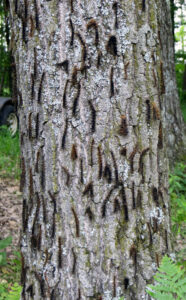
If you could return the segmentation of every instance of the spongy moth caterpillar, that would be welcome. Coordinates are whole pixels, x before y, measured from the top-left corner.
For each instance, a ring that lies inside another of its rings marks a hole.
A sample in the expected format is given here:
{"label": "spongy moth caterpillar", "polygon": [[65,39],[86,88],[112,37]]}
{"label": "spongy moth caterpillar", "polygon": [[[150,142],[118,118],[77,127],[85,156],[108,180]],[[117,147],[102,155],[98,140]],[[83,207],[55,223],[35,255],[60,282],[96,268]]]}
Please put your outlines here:
{"label": "spongy moth caterpillar", "polygon": [[39,113],[37,113],[36,116],[36,125],[35,129],[36,135],[36,140],[38,138],[39,134]]}
{"label": "spongy moth caterpillar", "polygon": [[23,156],[21,159],[21,172],[20,187],[20,191],[22,192],[25,185],[26,175],[25,160]]}
{"label": "spongy moth caterpillar", "polygon": [[58,268],[62,268],[62,238],[60,237],[58,237]]}
{"label": "spongy moth caterpillar", "polygon": [[29,171],[29,197],[32,198],[33,196],[33,190],[34,192],[33,187],[33,179],[32,168],[30,168]]}
{"label": "spongy moth caterpillar", "polygon": [[39,149],[36,155],[36,159],[35,170],[38,174],[39,170],[39,165],[40,155],[40,151]]}
{"label": "spongy moth caterpillar", "polygon": [[121,120],[120,127],[118,133],[122,136],[127,136],[128,134],[128,126],[127,125],[126,116],[124,115],[121,116]]}
{"label": "spongy moth caterpillar", "polygon": [[130,63],[131,62],[127,62],[124,66],[124,78],[126,81],[128,77],[127,70]]}
{"label": "spongy moth caterpillar", "polygon": [[96,132],[95,131],[96,125],[96,111],[91,101],[89,99],[89,103],[91,111],[92,116],[91,129],[92,133]]}
{"label": "spongy moth caterpillar", "polygon": [[94,218],[94,216],[90,207],[87,207],[85,212],[85,216],[87,214],[89,218],[89,219],[91,222]]}
{"label": "spongy moth caterpillar", "polygon": [[71,210],[73,214],[75,220],[76,228],[76,237],[79,237],[79,220],[77,216],[77,214],[74,208],[72,207],[71,206]]}
{"label": "spongy moth caterpillar", "polygon": [[161,121],[160,120],[159,127],[158,142],[158,148],[161,149],[163,148],[163,133],[162,130],[163,132],[162,125]]}
{"label": "spongy moth caterpillar", "polygon": [[132,206],[134,210],[136,207],[135,199],[135,195],[134,182],[132,182]]}
{"label": "spongy moth caterpillar", "polygon": [[156,103],[154,102],[152,102],[153,115],[153,119],[156,120],[160,120],[160,111]]}
{"label": "spongy moth caterpillar", "polygon": [[77,159],[78,158],[76,146],[75,144],[72,145],[71,154],[71,158],[73,161]]}
{"label": "spongy moth caterpillar", "polygon": [[133,246],[135,245],[131,246],[130,251],[130,257],[132,258],[133,262],[133,263],[135,266],[136,268],[137,264],[137,250],[135,246]]}
{"label": "spongy moth caterpillar", "polygon": [[137,195],[136,204],[137,208],[142,208],[142,194],[140,190],[139,189]]}
{"label": "spongy moth caterpillar", "polygon": [[67,132],[68,126],[68,119],[66,118],[65,126],[64,131],[62,138],[62,144],[61,145],[62,149],[65,149],[66,139]]}
{"label": "spongy moth caterpillar", "polygon": [[76,266],[76,259],[77,261],[76,255],[73,247],[72,249],[73,261],[72,274],[75,274]]}
{"label": "spongy moth caterpillar", "polygon": [[73,46],[74,40],[74,29],[73,24],[71,18],[70,20],[70,25],[71,33],[71,37],[70,46]]}
{"label": "spongy moth caterpillar", "polygon": [[68,79],[67,79],[65,84],[63,96],[63,108],[66,108],[67,107],[66,102],[66,94],[69,81]]}
{"label": "spongy moth caterpillar", "polygon": [[42,88],[43,82],[45,76],[45,72],[43,72],[41,78],[38,92],[38,103],[42,102],[41,101]]}
{"label": "spongy moth caterpillar", "polygon": [[157,84],[157,82],[156,75],[154,69],[151,71],[153,72],[154,86],[155,88]]}
{"label": "spongy moth caterpillar", "polygon": [[101,179],[102,177],[103,166],[102,163],[102,157],[101,148],[99,145],[97,148],[98,160],[99,170],[98,174],[98,178]]}
{"label": "spongy moth caterpillar", "polygon": [[117,17],[118,9],[118,3],[116,2],[114,2],[112,7],[115,13],[115,27],[117,30],[118,26],[118,15]]}
{"label": "spongy moth caterpillar", "polygon": [[126,276],[124,279],[124,284],[125,290],[127,290],[129,285],[129,280]]}
{"label": "spongy moth caterpillar", "polygon": [[69,61],[67,60],[63,60],[65,61],[55,64],[58,66],[56,67],[60,67],[64,68],[65,71],[68,75]]}
{"label": "spongy moth caterpillar", "polygon": [[115,158],[113,151],[111,149],[110,153],[111,152],[112,159],[115,171],[115,179],[116,185],[117,185],[119,181],[118,174],[118,170]]}
{"label": "spongy moth caterpillar", "polygon": [[104,174],[103,175],[105,179],[106,179],[109,184],[112,182],[112,173],[109,165],[107,164],[106,163],[104,170]]}
{"label": "spongy moth caterpillar", "polygon": [[79,34],[81,33],[76,33],[77,36],[80,42],[82,50],[81,51],[82,55],[81,59],[83,63],[85,62],[87,54],[86,50],[86,46],[84,41],[81,35]]}
{"label": "spongy moth caterpillar", "polygon": [[119,211],[120,211],[120,204],[118,199],[116,197],[114,200],[114,207],[113,212],[116,213]]}
{"label": "spongy moth caterpillar", "polygon": [[69,186],[70,180],[70,174],[67,168],[66,167],[62,167],[62,168],[66,175],[66,184],[65,182],[66,186]]}
{"label": "spongy moth caterpillar", "polygon": [[34,0],[34,5],[35,13],[35,17],[36,29],[39,30],[39,18],[38,9],[37,0]]}
{"label": "spongy moth caterpillar", "polygon": [[97,62],[97,68],[99,68],[101,63],[102,52],[100,50],[98,51]]}
{"label": "spongy moth caterpillar", "polygon": [[126,156],[127,152],[127,151],[126,147],[124,147],[120,150],[120,154],[123,156]]}
{"label": "spongy moth caterpillar", "polygon": [[147,148],[146,148],[143,150],[142,151],[140,155],[139,164],[139,170],[138,170],[141,175],[143,175],[143,159],[146,154],[150,149],[149,147]]}
{"label": "spongy moth caterpillar", "polygon": [[157,204],[158,204],[158,200],[159,196],[158,198],[159,194],[158,196],[158,191],[156,187],[153,187],[152,189],[152,193],[153,201]]}
{"label": "spongy moth caterpillar", "polygon": [[35,83],[34,74],[31,74],[31,98],[32,102],[34,98],[34,87]]}
{"label": "spongy moth caterpillar", "polygon": [[84,182],[83,169],[83,159],[80,159],[80,180],[83,185]]}
{"label": "spongy moth caterpillar", "polygon": [[37,237],[37,248],[39,252],[41,248],[42,232],[41,223],[39,226],[39,231]]}
{"label": "spongy moth caterpillar", "polygon": [[113,97],[114,95],[114,88],[113,73],[113,67],[111,67],[110,74],[110,97]]}
{"label": "spongy moth caterpillar", "polygon": [[77,107],[80,94],[81,86],[79,82],[77,85],[77,92],[73,102],[73,106],[72,111],[74,117],[76,114]]}
{"label": "spongy moth caterpillar", "polygon": [[151,226],[149,222],[147,222],[147,224],[149,232],[149,245],[152,245],[153,241],[152,237]]}
{"label": "spongy moth caterpillar", "polygon": [[145,12],[146,8],[145,0],[142,0],[142,11]]}
{"label": "spongy moth caterpillar", "polygon": [[37,52],[35,46],[34,48],[34,79],[36,79],[37,75]]}
{"label": "spongy moth caterpillar", "polygon": [[91,141],[90,154],[90,164],[92,168],[93,165],[93,150],[94,144],[94,140],[93,137]]}
{"label": "spongy moth caterpillar", "polygon": [[147,108],[146,109],[146,120],[149,125],[151,118],[151,112],[150,101],[148,100],[146,100],[146,104]]}
{"label": "spongy moth caterpillar", "polygon": [[106,207],[107,203],[109,200],[113,191],[116,187],[115,185],[114,187],[112,187],[104,201],[102,207],[101,206],[101,211],[102,217],[105,217],[106,215]]}
{"label": "spongy moth caterpillar", "polygon": [[93,202],[94,195],[93,184],[93,183],[91,182],[87,184],[83,192],[83,196],[87,195],[88,194],[91,198]]}
{"label": "spongy moth caterpillar", "polygon": [[161,60],[160,65],[160,87],[161,95],[165,93],[165,88],[164,79],[163,68],[163,64]]}
{"label": "spongy moth caterpillar", "polygon": [[75,86],[77,83],[77,74],[78,70],[77,66],[75,66],[72,71],[71,82],[71,86]]}
{"label": "spongy moth caterpillar", "polygon": [[115,57],[116,55],[117,57],[117,40],[115,36],[113,35],[111,36],[110,37],[106,46],[106,48],[107,52],[108,52]]}
{"label": "spongy moth caterpillar", "polygon": [[121,184],[121,190],[120,191],[123,204],[123,208],[125,217],[125,220],[128,221],[129,220],[128,215],[128,210],[126,197],[125,190],[123,184]]}
{"label": "spongy moth caterpillar", "polygon": [[95,32],[95,45],[97,48],[99,41],[98,25],[97,22],[93,19],[91,19],[87,25],[87,30],[92,29],[90,28],[94,28]]}
{"label": "spongy moth caterpillar", "polygon": [[57,211],[57,207],[56,202],[55,194],[52,194],[51,191],[48,191],[48,193],[53,203],[54,209],[54,213],[58,212]]}
{"label": "spongy moth caterpillar", "polygon": [[70,0],[71,13],[73,13],[74,10],[73,5],[73,0]]}
{"label": "spongy moth caterpillar", "polygon": [[29,36],[32,37],[33,37],[34,33],[34,24],[33,17],[31,16],[29,17],[30,23],[30,29]]}
{"label": "spongy moth caterpillar", "polygon": [[28,135],[30,141],[32,138],[32,112],[30,112],[28,116]]}
{"label": "spongy moth caterpillar", "polygon": [[113,281],[113,297],[116,297],[116,277],[114,274]]}
{"label": "spongy moth caterpillar", "polygon": [[23,232],[25,232],[27,227],[28,221],[28,208],[26,203],[26,199],[23,199],[22,215],[22,222]]}

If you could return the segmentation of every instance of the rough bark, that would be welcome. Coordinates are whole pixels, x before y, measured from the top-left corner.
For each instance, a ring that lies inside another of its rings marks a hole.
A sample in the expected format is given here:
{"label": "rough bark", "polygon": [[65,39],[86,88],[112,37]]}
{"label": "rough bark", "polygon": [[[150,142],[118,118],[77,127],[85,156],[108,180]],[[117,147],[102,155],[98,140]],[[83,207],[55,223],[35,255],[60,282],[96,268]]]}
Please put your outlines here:
{"label": "rough bark", "polygon": [[20,136],[22,153],[21,164],[22,169],[21,186],[23,193],[23,230],[21,247],[22,253],[22,280],[23,286],[22,299],[118,299],[121,295],[128,299],[149,299],[145,291],[146,284],[150,282],[164,254],[171,251],[166,149],[163,135],[162,104],[165,98],[166,82],[164,78],[164,63],[159,36],[159,24],[160,8],[155,0],[150,2],[133,0],[116,2],[108,0],[60,1],[27,0],[11,2],[11,6],[13,46],[18,88],[20,127]]}
{"label": "rough bark", "polygon": [[174,166],[175,162],[184,157],[185,153],[186,141],[186,129],[182,114],[180,107],[180,103],[178,95],[176,80],[175,72],[174,53],[174,43],[173,36],[171,28],[172,28],[171,15],[169,1],[158,1],[158,5],[160,9],[158,18],[159,28],[159,40],[161,47],[161,54],[163,62],[164,85],[165,85],[164,103],[162,105],[162,111],[164,127],[166,132],[165,138],[167,146],[167,153],[170,167]]}

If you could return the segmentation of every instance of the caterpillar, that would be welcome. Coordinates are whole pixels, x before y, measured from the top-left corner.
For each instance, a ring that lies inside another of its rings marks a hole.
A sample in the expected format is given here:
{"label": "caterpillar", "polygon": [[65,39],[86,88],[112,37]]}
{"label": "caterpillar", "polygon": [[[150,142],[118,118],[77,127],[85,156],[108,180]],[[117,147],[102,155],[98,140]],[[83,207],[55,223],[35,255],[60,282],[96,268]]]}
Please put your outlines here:
{"label": "caterpillar", "polygon": [[76,237],[79,237],[80,236],[79,231],[79,220],[76,213],[75,209],[72,207],[71,206],[71,210],[73,214],[75,220],[76,228]]}
{"label": "caterpillar", "polygon": [[58,237],[58,268],[62,268],[62,238],[60,237]]}
{"label": "caterpillar", "polygon": [[106,179],[109,184],[112,182],[112,173],[110,169],[110,166],[107,164],[106,163],[104,170],[104,174],[103,175],[105,179]]}
{"label": "caterpillar", "polygon": [[114,88],[113,73],[113,67],[111,67],[110,74],[110,97],[113,97],[114,95]]}
{"label": "caterpillar", "polygon": [[70,25],[71,33],[71,37],[70,46],[73,46],[74,40],[74,29],[73,24],[71,18],[70,20]]}
{"label": "caterpillar", "polygon": [[94,133],[96,129],[96,111],[91,101],[89,101],[89,103],[91,110],[92,117],[91,128],[91,132]]}
{"label": "caterpillar", "polygon": [[93,201],[94,195],[93,183],[91,182],[87,184],[83,192],[83,196],[84,196],[88,194],[89,194],[89,195]]}
{"label": "caterpillar", "polygon": [[67,132],[68,126],[68,120],[66,119],[64,131],[62,138],[62,144],[61,145],[62,149],[65,149],[66,139]]}
{"label": "caterpillar", "polygon": [[116,2],[114,2],[112,7],[115,13],[115,27],[117,30],[118,26],[118,19],[117,15],[118,11],[118,3]]}
{"label": "caterpillar", "polygon": [[146,104],[147,108],[146,113],[146,120],[149,125],[151,118],[151,112],[150,101],[148,100],[146,100]]}
{"label": "caterpillar", "polygon": [[98,160],[99,170],[98,174],[98,178],[101,179],[102,177],[103,166],[102,163],[102,157],[101,148],[99,145],[97,148]]}
{"label": "caterpillar", "polygon": [[69,81],[68,78],[65,84],[63,96],[63,108],[67,108],[66,101],[66,94]]}
{"label": "caterpillar", "polygon": [[83,185],[84,182],[83,169],[83,159],[81,159],[80,162],[80,180]]}
{"label": "caterpillar", "polygon": [[77,107],[80,94],[81,86],[79,82],[77,85],[77,93],[74,99],[73,104],[73,108],[72,111],[74,117],[76,114]]}
{"label": "caterpillar", "polygon": [[72,274],[75,274],[76,267],[76,263],[77,259],[76,255],[74,251],[74,248],[72,248],[73,261]]}
{"label": "caterpillar", "polygon": [[78,158],[76,146],[75,144],[72,145],[71,154],[71,158],[73,161],[77,159]]}
{"label": "caterpillar", "polygon": [[42,102],[41,101],[42,88],[43,82],[45,76],[45,72],[43,72],[41,78],[38,92],[38,103]]}

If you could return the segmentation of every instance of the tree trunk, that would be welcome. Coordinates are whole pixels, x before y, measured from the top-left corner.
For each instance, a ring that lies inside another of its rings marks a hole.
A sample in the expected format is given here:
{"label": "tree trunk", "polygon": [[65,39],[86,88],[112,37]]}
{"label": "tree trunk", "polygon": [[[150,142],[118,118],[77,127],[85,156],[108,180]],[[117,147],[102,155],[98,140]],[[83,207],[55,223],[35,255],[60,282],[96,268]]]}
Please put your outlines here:
{"label": "tree trunk", "polygon": [[172,24],[171,19],[170,8],[165,1],[158,1],[159,13],[158,20],[160,28],[158,33],[161,50],[161,54],[163,62],[163,71],[165,92],[163,101],[162,106],[162,115],[164,126],[166,132],[165,139],[167,146],[167,154],[169,161],[170,167],[173,167],[176,161],[183,157],[185,153],[186,141],[186,129],[182,114],[180,107],[180,101],[178,95],[176,79],[175,73],[174,52],[174,43],[173,36],[171,32],[171,28]]}
{"label": "tree trunk", "polygon": [[160,8],[155,0],[149,2],[133,0],[115,2],[108,0],[61,1],[25,0],[11,2],[12,30],[12,43],[16,65],[19,105],[22,174],[21,185],[23,192],[23,228],[21,248],[22,254],[22,299],[62,299],[66,300],[87,299],[119,299],[120,295],[127,299],[151,299],[145,292],[146,284],[151,282],[163,255],[171,250],[166,149],[163,135],[162,108],[168,83],[164,78],[164,68],[165,58],[162,54],[159,36],[160,27]]}

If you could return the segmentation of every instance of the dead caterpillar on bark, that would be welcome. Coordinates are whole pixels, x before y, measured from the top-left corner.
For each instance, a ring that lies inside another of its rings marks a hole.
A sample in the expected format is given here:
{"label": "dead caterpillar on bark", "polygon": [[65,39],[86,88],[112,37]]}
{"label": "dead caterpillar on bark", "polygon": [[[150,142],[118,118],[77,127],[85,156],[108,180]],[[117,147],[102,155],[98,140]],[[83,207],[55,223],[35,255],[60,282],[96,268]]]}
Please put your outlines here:
{"label": "dead caterpillar on bark", "polygon": [[22,215],[22,222],[23,232],[25,232],[27,228],[28,220],[28,208],[26,203],[26,199],[23,199]]}
{"label": "dead caterpillar on bark", "polygon": [[120,209],[120,204],[118,199],[116,197],[114,200],[114,207],[113,212],[116,213],[119,211],[120,211],[121,207]]}
{"label": "dead caterpillar on bark", "polygon": [[156,76],[154,69],[151,71],[153,71],[153,75],[154,83],[154,87],[158,86],[157,85],[157,81]]}
{"label": "dead caterpillar on bark", "polygon": [[83,185],[84,182],[83,169],[83,159],[80,159],[80,180]]}
{"label": "dead caterpillar on bark", "polygon": [[68,121],[66,118],[66,121],[64,131],[62,138],[62,144],[61,145],[62,149],[65,149],[66,139],[67,132],[68,126]]}
{"label": "dead caterpillar on bark", "polygon": [[113,97],[114,95],[114,88],[113,73],[113,67],[111,67],[110,74],[110,97]]}
{"label": "dead caterpillar on bark", "polygon": [[106,163],[104,170],[104,174],[103,175],[105,179],[106,179],[109,184],[112,182],[112,173],[109,165],[107,164]]}
{"label": "dead caterpillar on bark", "polygon": [[124,79],[127,80],[128,78],[127,70],[130,63],[128,61],[124,66]]}
{"label": "dead caterpillar on bark", "polygon": [[77,92],[73,102],[73,107],[72,112],[74,117],[76,115],[77,107],[80,94],[81,86],[79,82],[77,85]]}
{"label": "dead caterpillar on bark", "polygon": [[77,214],[74,208],[72,207],[71,206],[71,210],[73,214],[75,220],[76,230],[76,237],[79,237],[80,236],[79,231],[79,220],[77,216]]}
{"label": "dead caterpillar on bark", "polygon": [[127,290],[129,285],[129,279],[126,277],[124,280],[124,284],[125,290]]}
{"label": "dead caterpillar on bark", "polygon": [[83,192],[83,196],[88,195],[91,197],[91,198],[93,202],[94,196],[93,183],[91,182],[87,184]]}
{"label": "dead caterpillar on bark", "polygon": [[101,64],[101,61],[102,53],[99,49],[97,59],[97,67],[99,70],[99,68]]}
{"label": "dead caterpillar on bark", "polygon": [[146,8],[145,0],[142,0],[142,11],[145,12]]}
{"label": "dead caterpillar on bark", "polygon": [[77,66],[75,66],[72,71],[71,82],[71,86],[75,86],[77,83],[77,74],[78,70]]}
{"label": "dead caterpillar on bark", "polygon": [[69,71],[69,61],[67,60],[62,61],[64,62],[58,63],[55,65],[58,67],[62,67],[68,75]]}
{"label": "dead caterpillar on bark", "polygon": [[151,112],[150,101],[148,100],[146,100],[146,104],[147,108],[146,109],[146,120],[149,125],[151,118]]}
{"label": "dead caterpillar on bark", "polygon": [[115,185],[114,187],[112,187],[104,201],[102,206],[101,209],[102,218],[106,216],[106,207],[107,203],[109,200],[111,196],[113,191],[116,187]]}
{"label": "dead caterpillar on bark", "polygon": [[114,274],[113,281],[113,297],[116,297],[116,277]]}
{"label": "dead caterpillar on bark", "polygon": [[66,94],[69,81],[68,79],[67,79],[65,84],[63,96],[63,108],[67,108],[66,101]]}
{"label": "dead caterpillar on bark", "polygon": [[91,143],[90,156],[90,164],[92,168],[93,165],[93,150],[94,144],[94,140],[92,137]]}
{"label": "dead caterpillar on bark", "polygon": [[29,37],[31,37],[32,38],[34,34],[34,28],[35,30],[33,18],[31,15],[29,18],[30,22],[30,26]]}
{"label": "dead caterpillar on bark", "polygon": [[87,25],[87,30],[92,29],[90,28],[94,28],[95,32],[95,45],[97,48],[99,41],[98,25],[97,22],[93,19],[91,19]]}
{"label": "dead caterpillar on bark", "polygon": [[34,0],[34,5],[35,13],[35,17],[36,29],[39,30],[39,18],[38,9],[37,0]]}
{"label": "dead caterpillar on bark", "polygon": [[110,36],[110,37],[106,46],[106,49],[108,53],[109,53],[115,57],[117,56],[117,40],[115,36],[114,35]]}
{"label": "dead caterpillar on bark", "polygon": [[125,190],[123,184],[121,184],[121,190],[120,191],[123,204],[123,208],[125,217],[125,221],[128,221],[129,220],[128,215],[128,209],[126,197]]}
{"label": "dead caterpillar on bark", "polygon": [[38,92],[38,103],[42,102],[41,101],[42,89],[43,81],[45,76],[45,72],[43,72],[41,78]]}
{"label": "dead caterpillar on bark", "polygon": [[116,2],[114,2],[112,7],[115,13],[115,27],[117,30],[118,26],[118,15],[117,17],[118,11],[118,3]]}
{"label": "dead caterpillar on bark", "polygon": [[103,166],[102,161],[102,157],[101,148],[99,145],[97,148],[98,160],[99,170],[98,174],[98,178],[101,179],[102,177]]}
{"label": "dead caterpillar on bark", "polygon": [[132,208],[135,209],[136,207],[135,199],[135,195],[134,182],[132,182]]}
{"label": "dead caterpillar on bark", "polygon": [[35,132],[36,140],[38,138],[39,134],[39,113],[37,113],[36,116],[36,123]]}
{"label": "dead caterpillar on bark", "polygon": [[31,101],[33,101],[34,97],[34,87],[35,83],[34,74],[31,74]]}
{"label": "dead caterpillar on bark", "polygon": [[120,127],[118,133],[122,136],[127,136],[128,134],[128,128],[127,124],[126,117],[127,116],[123,115],[121,117],[121,122]]}
{"label": "dead caterpillar on bark", "polygon": [[158,201],[158,191],[156,187],[153,187],[152,190],[153,201],[158,205],[159,204]]}
{"label": "dead caterpillar on bark", "polygon": [[74,251],[74,248],[72,248],[73,261],[72,274],[75,274],[76,267],[76,263],[77,259],[76,255]]}
{"label": "dead caterpillar on bark", "polygon": [[71,18],[70,20],[70,25],[71,33],[71,37],[70,46],[73,46],[74,40],[74,29],[73,24]]}
{"label": "dead caterpillar on bark", "polygon": [[22,157],[21,160],[21,172],[20,187],[20,191],[22,192],[25,185],[26,178],[26,174],[25,161],[24,157]]}
{"label": "dead caterpillar on bark", "polygon": [[110,153],[111,152],[112,159],[115,171],[115,180],[117,186],[119,182],[118,174],[118,170],[115,158],[113,151],[111,149]]}
{"label": "dead caterpillar on bark", "polygon": [[139,168],[138,172],[142,175],[143,175],[143,159],[146,154],[150,149],[149,147],[147,148],[146,148],[143,150],[142,151],[140,155],[139,164]]}
{"label": "dead caterpillar on bark", "polygon": [[87,207],[85,212],[85,216],[87,214],[89,218],[89,219],[91,222],[94,218],[94,216],[92,212],[90,207]]}
{"label": "dead caterpillar on bark", "polygon": [[137,250],[135,246],[133,245],[130,249],[130,257],[132,258],[133,262],[134,266],[135,264],[135,269],[137,266]]}
{"label": "dead caterpillar on bark", "polygon": [[162,130],[163,132],[161,120],[159,126],[158,142],[158,147],[159,149],[163,149],[163,133]]}
{"label": "dead caterpillar on bark", "polygon": [[76,146],[75,144],[72,145],[71,154],[71,159],[74,161],[78,158]]}
{"label": "dead caterpillar on bark", "polygon": [[160,120],[160,111],[156,103],[154,102],[152,102],[153,115],[153,119],[156,120]]}
{"label": "dead caterpillar on bark", "polygon": [[60,237],[58,237],[58,268],[62,268],[62,238]]}
{"label": "dead caterpillar on bark", "polygon": [[139,189],[137,195],[136,204],[137,208],[142,208],[142,194],[140,190]]}
{"label": "dead caterpillar on bark", "polygon": [[94,133],[96,128],[96,111],[91,101],[88,101],[90,106],[92,117],[91,128],[91,132]]}

